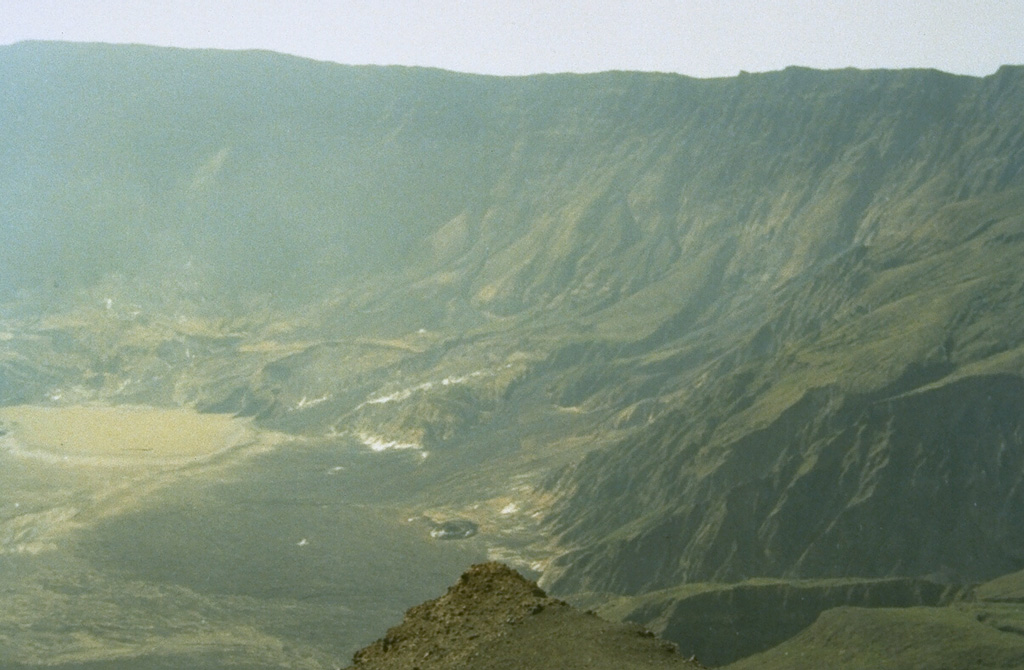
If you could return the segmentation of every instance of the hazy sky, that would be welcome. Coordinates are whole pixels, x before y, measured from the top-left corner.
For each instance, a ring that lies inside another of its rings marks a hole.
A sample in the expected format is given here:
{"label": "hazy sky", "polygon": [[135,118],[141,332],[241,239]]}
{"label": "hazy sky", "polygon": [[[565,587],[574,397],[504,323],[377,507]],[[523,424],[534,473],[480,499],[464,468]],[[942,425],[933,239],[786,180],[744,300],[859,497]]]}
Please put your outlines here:
{"label": "hazy sky", "polygon": [[235,49],[260,48],[338,62],[425,65],[462,71],[501,74],[619,69],[668,71],[703,77],[735,75],[739,70],[766,71],[795,64],[820,68],[931,67],[957,73],[984,75],[1007,63],[1024,64],[1024,0],[356,0],[0,0],[0,45],[28,39],[114,42]]}

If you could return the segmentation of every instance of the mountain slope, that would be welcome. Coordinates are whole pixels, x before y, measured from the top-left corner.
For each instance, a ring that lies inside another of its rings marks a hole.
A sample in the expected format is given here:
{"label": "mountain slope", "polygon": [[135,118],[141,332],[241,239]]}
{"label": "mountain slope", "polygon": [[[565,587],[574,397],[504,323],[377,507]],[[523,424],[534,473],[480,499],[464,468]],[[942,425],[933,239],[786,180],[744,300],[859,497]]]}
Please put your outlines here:
{"label": "mountain slope", "polygon": [[683,655],[696,657],[704,664],[716,667],[774,648],[792,638],[814,623],[823,613],[838,607],[881,608],[940,607],[954,603],[964,593],[956,588],[923,579],[892,578],[888,579],[844,579],[798,580],[758,579],[735,583],[691,583],[634,597],[618,597],[604,603],[597,611],[608,618],[642,623],[663,638],[677,642]]}
{"label": "mountain slope", "polygon": [[[620,592],[637,593],[686,581],[731,581],[754,575],[799,577],[921,575],[938,574],[964,582],[989,578],[1017,569],[1023,559],[1017,518],[1024,505],[1021,493],[1022,380],[1017,376],[980,376],[902,395],[886,395],[870,401],[853,399],[846,408],[829,407],[843,402],[827,391],[811,392],[769,425],[713,451],[700,442],[686,441],[676,454],[652,460],[646,452],[660,448],[657,442],[640,437],[628,472],[599,462],[622,455],[602,451],[572,473],[573,481],[586,481],[556,506],[556,517],[568,506],[574,526],[566,526],[565,538],[585,547],[558,558],[566,575],[579,575],[577,582],[552,582],[563,589],[589,591],[594,584]],[[607,518],[639,507],[639,494],[648,517]],[[588,469],[610,466],[620,474],[592,476]],[[647,485],[622,485],[622,477],[636,478]],[[589,523],[600,529],[596,535],[582,534]]]}
{"label": "mountain slope", "polygon": [[[635,73],[498,78],[405,68],[346,67],[265,53],[202,52],[136,47],[28,43],[0,48],[0,308],[0,391],[3,404],[137,404],[239,414],[322,453],[385,454],[372,468],[378,486],[354,485],[355,496],[411,510],[434,523],[467,518],[480,528],[479,542],[544,571],[542,584],[558,595],[634,596],[695,580],[906,577],[961,584],[1024,568],[1020,537],[1024,352],[1024,123],[1024,68],[1007,66],[985,79],[923,71],[786,71],[713,80]],[[125,537],[126,518],[110,520],[111,537]],[[22,513],[10,507],[4,520],[20,528]]]}
{"label": "mountain slope", "polygon": [[811,626],[791,640],[768,652],[752,656],[727,667],[733,670],[807,669],[824,667],[845,668],[887,668],[926,667],[946,670],[1004,668],[1019,668],[1024,662],[1024,645],[1019,634],[987,625],[971,613],[951,608],[859,609],[852,606],[827,611]]}

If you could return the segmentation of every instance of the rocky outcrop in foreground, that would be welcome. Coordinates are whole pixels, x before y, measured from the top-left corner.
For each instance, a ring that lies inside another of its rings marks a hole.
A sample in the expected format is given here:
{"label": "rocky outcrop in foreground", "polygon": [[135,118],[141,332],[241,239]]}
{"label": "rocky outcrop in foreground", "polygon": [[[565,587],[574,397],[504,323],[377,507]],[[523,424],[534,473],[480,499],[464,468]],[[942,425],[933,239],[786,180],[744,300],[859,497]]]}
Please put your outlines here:
{"label": "rocky outcrop in foreground", "polygon": [[703,667],[678,655],[675,645],[657,639],[651,631],[632,625],[606,622],[590,612],[580,612],[561,600],[549,597],[535,584],[503,564],[492,562],[472,566],[444,596],[411,608],[400,625],[389,630],[385,636],[354,655],[352,670],[395,670],[467,668],[481,669],[582,668],[597,669],[696,668]]}

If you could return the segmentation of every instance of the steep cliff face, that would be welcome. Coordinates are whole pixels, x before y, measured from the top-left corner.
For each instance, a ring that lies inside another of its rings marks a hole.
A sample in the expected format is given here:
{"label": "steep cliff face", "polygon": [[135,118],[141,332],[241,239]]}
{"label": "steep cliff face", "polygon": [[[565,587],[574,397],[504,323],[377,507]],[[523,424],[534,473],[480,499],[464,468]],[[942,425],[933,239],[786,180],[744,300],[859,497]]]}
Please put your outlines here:
{"label": "steep cliff face", "polygon": [[[474,310],[503,314],[550,312],[582,318],[614,333],[633,315],[647,328],[688,324],[705,312],[716,320],[750,300],[763,299],[784,281],[813,272],[859,244],[900,247],[904,263],[933,248],[932,234],[965,236],[987,221],[955,221],[955,207],[1020,186],[1023,138],[1012,109],[1022,87],[1020,70],[1009,67],[984,80],[926,71],[822,73],[796,68],[760,76],[715,80],[623,73],[510,80],[397,68],[347,68],[269,55],[28,44],[5,48],[2,76],[11,95],[5,96],[4,190],[10,226],[4,290],[94,281],[111,272],[138,276],[224,306],[226,287],[245,296],[270,292],[303,302],[364,276],[376,278],[375,296],[426,302],[415,311],[420,318],[465,317]],[[59,231],[63,239],[90,239],[91,245],[69,248],[49,236]],[[378,314],[377,330],[402,314]]]}
{"label": "steep cliff face", "polygon": [[[895,395],[843,399],[828,390],[812,391],[767,426],[720,445],[684,437],[671,445],[673,456],[650,458],[661,447],[652,436],[668,428],[658,425],[622,452],[603,452],[590,457],[568,477],[576,488],[557,504],[553,522],[566,540],[584,547],[560,557],[545,579],[557,589],[586,591],[599,587],[634,594],[685,581],[729,581],[762,575],[787,577],[933,575],[964,581],[983,580],[1020,568],[1024,539],[1016,520],[1024,510],[1024,424],[1024,382],[1016,375],[976,376]],[[627,457],[632,466],[627,475],[615,462]],[[609,518],[609,510],[628,510],[624,518]]]}

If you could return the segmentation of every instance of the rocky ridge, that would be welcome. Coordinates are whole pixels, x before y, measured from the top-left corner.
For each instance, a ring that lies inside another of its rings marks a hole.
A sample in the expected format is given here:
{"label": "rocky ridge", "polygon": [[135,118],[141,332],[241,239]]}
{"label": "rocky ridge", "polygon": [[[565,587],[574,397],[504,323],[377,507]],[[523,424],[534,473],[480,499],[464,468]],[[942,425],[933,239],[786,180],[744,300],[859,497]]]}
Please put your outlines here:
{"label": "rocky ridge", "polygon": [[595,669],[699,668],[703,666],[679,657],[675,645],[659,640],[649,631],[637,625],[609,623],[590,612],[580,612],[561,600],[547,596],[537,585],[501,563],[491,562],[472,566],[444,596],[409,609],[401,624],[389,630],[385,636],[355,654],[350,670],[444,670],[460,668],[494,669],[586,668]]}

